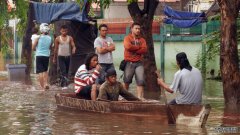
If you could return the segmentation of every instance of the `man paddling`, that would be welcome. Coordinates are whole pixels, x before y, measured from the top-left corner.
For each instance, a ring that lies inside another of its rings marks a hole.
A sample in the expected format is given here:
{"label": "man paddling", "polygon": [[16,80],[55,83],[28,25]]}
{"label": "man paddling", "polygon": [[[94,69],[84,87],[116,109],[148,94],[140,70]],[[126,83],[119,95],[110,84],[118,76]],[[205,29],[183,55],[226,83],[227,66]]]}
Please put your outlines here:
{"label": "man paddling", "polygon": [[131,93],[126,90],[123,86],[122,83],[117,81],[117,75],[115,69],[108,69],[106,73],[106,80],[101,86],[99,92],[98,99],[101,100],[105,100],[118,101],[119,95],[120,95],[126,99],[126,100],[133,101],[140,101],[140,99],[136,97]]}
{"label": "man paddling", "polygon": [[162,88],[171,93],[179,91],[180,95],[179,94],[176,98],[169,102],[169,104],[201,104],[202,98],[202,90],[203,82],[202,77],[200,71],[196,68],[191,66],[187,58],[187,55],[183,52],[176,54],[176,58],[177,64],[180,69],[180,70],[177,71],[174,76],[174,79],[171,85],[169,87],[166,83],[165,84],[161,78],[159,78],[157,79],[158,83]]}

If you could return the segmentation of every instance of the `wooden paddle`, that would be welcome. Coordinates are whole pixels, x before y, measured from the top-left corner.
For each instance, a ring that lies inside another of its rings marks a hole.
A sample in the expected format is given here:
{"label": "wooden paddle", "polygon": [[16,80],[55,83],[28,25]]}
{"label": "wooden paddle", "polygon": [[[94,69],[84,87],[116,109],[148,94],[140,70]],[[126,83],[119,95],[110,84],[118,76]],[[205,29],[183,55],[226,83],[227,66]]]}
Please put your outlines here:
{"label": "wooden paddle", "polygon": [[[176,120],[174,115],[172,111],[171,110],[171,109],[167,101],[166,94],[165,93],[165,89],[163,88],[160,87],[162,86],[159,86],[161,90],[164,100],[166,108],[167,115],[168,119],[168,124],[176,124]],[[158,73],[158,71],[154,72],[156,73],[158,78],[160,79],[161,78],[160,74],[160,70]]]}

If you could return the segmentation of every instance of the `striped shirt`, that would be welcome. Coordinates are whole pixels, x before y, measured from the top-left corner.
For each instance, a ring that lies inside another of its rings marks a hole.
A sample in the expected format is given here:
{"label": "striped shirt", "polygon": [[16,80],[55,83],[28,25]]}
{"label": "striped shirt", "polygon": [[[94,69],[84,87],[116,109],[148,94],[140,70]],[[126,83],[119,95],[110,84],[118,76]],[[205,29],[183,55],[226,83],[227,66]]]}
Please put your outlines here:
{"label": "striped shirt", "polygon": [[84,86],[86,86],[94,84],[96,79],[97,79],[99,75],[99,71],[95,70],[88,70],[86,69],[86,65],[84,64],[80,66],[75,75],[74,81],[75,85],[75,93],[79,93]]}

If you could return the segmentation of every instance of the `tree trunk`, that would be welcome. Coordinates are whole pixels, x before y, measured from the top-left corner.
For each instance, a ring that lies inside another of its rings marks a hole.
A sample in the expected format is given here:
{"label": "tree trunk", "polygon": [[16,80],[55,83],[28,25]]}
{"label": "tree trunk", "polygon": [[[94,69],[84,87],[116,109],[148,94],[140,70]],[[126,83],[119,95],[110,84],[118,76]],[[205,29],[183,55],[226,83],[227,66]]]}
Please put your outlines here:
{"label": "tree trunk", "polygon": [[154,51],[154,47],[152,33],[152,26],[154,13],[158,5],[159,1],[157,0],[144,0],[144,8],[145,9],[141,10],[140,9],[137,2],[134,2],[128,5],[128,9],[131,16],[134,22],[138,22],[141,24],[142,34],[146,41],[148,49],[147,53],[144,57],[144,65],[145,79],[146,87],[145,85],[145,90],[148,90],[148,93],[152,93],[152,96],[151,94],[149,95],[153,97],[151,98],[159,98],[159,94],[156,94],[156,92],[159,93],[159,87],[157,83],[157,77],[155,74],[156,69],[156,64]]}
{"label": "tree trunk", "polygon": [[221,36],[220,57],[220,66],[223,84],[223,88],[225,103],[226,105],[235,106],[240,103],[240,77],[238,61],[237,42],[237,23],[236,18],[238,17],[239,7],[239,0],[218,0],[219,6],[220,6],[221,16]]}
{"label": "tree trunk", "polygon": [[26,64],[27,65],[26,72],[27,75],[30,75],[32,64],[32,48],[31,41],[32,29],[34,26],[33,19],[34,21],[34,11],[33,4],[31,3],[29,3],[28,15],[28,19],[27,26],[24,37],[23,38],[22,52],[21,57],[21,62],[22,64]]}
{"label": "tree trunk", "polygon": [[[223,117],[222,118],[222,122],[223,126],[234,126],[239,125],[240,117],[240,104],[239,104],[235,106],[230,106],[232,105],[225,106],[224,111]],[[236,131],[236,128],[235,130],[234,128],[232,133],[233,133],[237,132],[236,133],[240,130]]]}

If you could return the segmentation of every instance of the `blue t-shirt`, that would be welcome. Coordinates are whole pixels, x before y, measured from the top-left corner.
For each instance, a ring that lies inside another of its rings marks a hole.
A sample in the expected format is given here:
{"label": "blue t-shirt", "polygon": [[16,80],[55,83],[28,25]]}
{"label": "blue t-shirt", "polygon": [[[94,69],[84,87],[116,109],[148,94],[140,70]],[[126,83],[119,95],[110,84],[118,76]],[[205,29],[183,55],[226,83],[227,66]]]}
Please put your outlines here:
{"label": "blue t-shirt", "polygon": [[41,35],[38,41],[38,43],[36,49],[36,56],[45,56],[49,57],[50,55],[50,48],[52,41],[50,36],[48,35]]}

